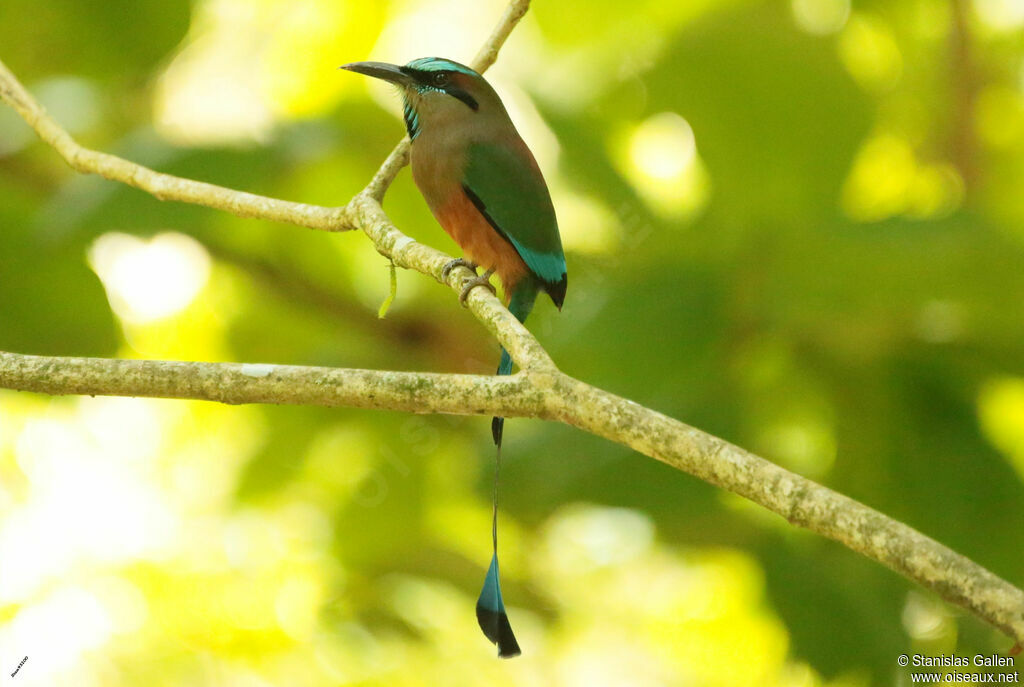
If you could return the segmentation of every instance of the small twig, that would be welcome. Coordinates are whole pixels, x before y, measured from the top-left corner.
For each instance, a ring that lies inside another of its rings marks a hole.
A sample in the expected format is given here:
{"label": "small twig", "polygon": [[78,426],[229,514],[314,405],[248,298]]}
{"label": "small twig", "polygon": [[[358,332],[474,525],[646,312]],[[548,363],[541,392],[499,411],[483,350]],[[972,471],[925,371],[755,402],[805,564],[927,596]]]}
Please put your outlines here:
{"label": "small twig", "polygon": [[389,272],[390,276],[389,283],[389,294],[381,305],[378,311],[378,319],[384,319],[397,294],[397,277],[395,265],[393,261],[389,261]]}

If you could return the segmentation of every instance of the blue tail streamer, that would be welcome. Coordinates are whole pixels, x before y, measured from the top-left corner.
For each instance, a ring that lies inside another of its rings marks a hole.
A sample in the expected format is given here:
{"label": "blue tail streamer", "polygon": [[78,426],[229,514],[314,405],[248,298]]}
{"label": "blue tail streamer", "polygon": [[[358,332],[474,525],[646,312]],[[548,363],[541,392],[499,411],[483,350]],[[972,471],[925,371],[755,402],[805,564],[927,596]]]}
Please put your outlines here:
{"label": "blue tail streamer", "polygon": [[[485,636],[498,647],[498,656],[506,659],[520,655],[521,651],[509,623],[501,592],[497,547],[497,521],[498,491],[501,460],[501,450],[504,418],[495,416],[492,420],[492,434],[496,449],[496,460],[492,506],[492,540],[493,550],[491,562],[476,607],[478,622]],[[538,291],[537,285],[527,277],[512,292],[509,307],[510,312],[521,322],[525,321],[533,307]],[[497,370],[498,375],[511,375],[513,362],[507,351],[502,347],[500,363]]]}

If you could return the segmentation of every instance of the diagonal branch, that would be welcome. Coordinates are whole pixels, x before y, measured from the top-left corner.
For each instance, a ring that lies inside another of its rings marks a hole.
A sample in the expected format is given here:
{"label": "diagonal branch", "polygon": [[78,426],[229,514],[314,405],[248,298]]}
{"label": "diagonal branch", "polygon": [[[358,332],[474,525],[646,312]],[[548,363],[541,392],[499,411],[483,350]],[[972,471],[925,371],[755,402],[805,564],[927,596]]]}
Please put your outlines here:
{"label": "diagonal branch", "polygon": [[[538,418],[562,422],[616,442],[742,496],[801,526],[837,541],[924,586],[1024,643],[1024,591],[921,533],[866,506],[711,435],[635,403],[586,384],[560,372],[534,337],[487,290],[473,289],[467,303],[472,312],[511,354],[524,372],[506,377],[356,370],[287,366],[43,357],[0,352],[0,388],[55,394],[119,395],[199,399],[229,403],[272,403],[371,408],[423,413],[451,413]],[[159,198],[199,204],[248,217],[256,217],[331,231],[362,229],[380,252],[400,267],[416,270],[445,284],[440,272],[451,256],[417,242],[397,230],[381,207],[381,198],[408,158],[408,141],[398,144],[367,187],[342,208],[328,208],[277,200],[160,173],[128,161],[79,146],[43,109],[0,61],[0,96],[78,171],[98,174],[139,188]],[[482,71],[493,62],[505,39],[528,8],[528,0],[512,0],[499,24],[472,64]],[[458,292],[472,273],[462,267],[451,272],[446,284]]]}

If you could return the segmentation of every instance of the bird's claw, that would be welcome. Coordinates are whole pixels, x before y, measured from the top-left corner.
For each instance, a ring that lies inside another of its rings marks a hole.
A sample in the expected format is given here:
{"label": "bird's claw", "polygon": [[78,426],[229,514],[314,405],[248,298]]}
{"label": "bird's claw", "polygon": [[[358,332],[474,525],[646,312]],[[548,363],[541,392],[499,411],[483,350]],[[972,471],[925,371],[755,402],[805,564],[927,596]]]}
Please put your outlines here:
{"label": "bird's claw", "polygon": [[495,288],[490,282],[490,278],[495,271],[492,269],[466,282],[462,289],[459,298],[461,304],[465,307],[467,307],[466,301],[471,290],[478,286],[485,286],[494,294],[496,294]]}
{"label": "bird's claw", "polygon": [[463,266],[475,272],[478,266],[474,263],[463,258],[458,258],[450,261],[442,268],[442,279],[446,281],[451,271],[456,267]]}

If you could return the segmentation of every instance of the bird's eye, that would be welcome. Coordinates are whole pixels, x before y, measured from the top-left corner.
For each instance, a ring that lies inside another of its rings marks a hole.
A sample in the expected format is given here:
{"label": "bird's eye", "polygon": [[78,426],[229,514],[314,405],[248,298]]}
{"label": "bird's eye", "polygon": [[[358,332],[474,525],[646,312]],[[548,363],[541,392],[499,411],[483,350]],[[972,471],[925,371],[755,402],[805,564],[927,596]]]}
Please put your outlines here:
{"label": "bird's eye", "polygon": [[443,87],[447,85],[449,81],[449,74],[446,72],[436,72],[432,78],[432,82],[434,86],[439,87]]}

